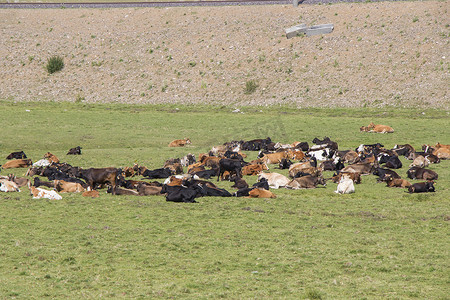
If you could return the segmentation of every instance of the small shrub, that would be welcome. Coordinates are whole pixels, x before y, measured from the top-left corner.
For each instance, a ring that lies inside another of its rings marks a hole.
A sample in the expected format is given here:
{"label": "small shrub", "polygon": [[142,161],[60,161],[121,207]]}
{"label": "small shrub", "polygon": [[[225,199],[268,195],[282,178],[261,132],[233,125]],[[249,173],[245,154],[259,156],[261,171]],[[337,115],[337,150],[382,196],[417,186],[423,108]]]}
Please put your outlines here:
{"label": "small shrub", "polygon": [[249,80],[251,81],[247,81],[246,84],[244,91],[245,94],[251,94],[255,92],[258,86],[258,84],[253,80]]}
{"label": "small shrub", "polygon": [[46,68],[49,74],[52,74],[59,71],[63,69],[64,65],[64,62],[62,57],[58,56],[54,56],[50,58],[49,58],[46,65]]}

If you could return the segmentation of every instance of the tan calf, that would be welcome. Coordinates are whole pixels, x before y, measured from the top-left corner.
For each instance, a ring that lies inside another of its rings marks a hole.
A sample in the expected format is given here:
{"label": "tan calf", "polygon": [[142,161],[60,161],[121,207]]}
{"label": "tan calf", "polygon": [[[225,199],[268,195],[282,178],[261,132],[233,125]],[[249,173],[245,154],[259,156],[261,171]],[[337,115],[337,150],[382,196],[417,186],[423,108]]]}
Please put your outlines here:
{"label": "tan calf", "polygon": [[168,146],[171,147],[183,147],[188,144],[192,144],[191,143],[190,139],[186,138],[187,139],[181,139],[175,140],[171,142],[170,142]]}
{"label": "tan calf", "polygon": [[392,178],[388,173],[385,177],[387,185],[387,187],[392,187],[405,188],[409,188],[411,185],[411,183],[406,180],[398,178]]}
{"label": "tan calf", "polygon": [[271,191],[260,188],[256,188],[250,191],[249,192],[249,198],[276,198],[276,195],[273,193]]}
{"label": "tan calf", "polygon": [[441,159],[450,159],[450,149],[443,147],[434,150],[432,154],[436,156]]}
{"label": "tan calf", "polygon": [[242,175],[246,175],[251,176],[257,175],[264,170],[265,170],[269,169],[264,165],[256,164],[258,165],[248,165],[243,167],[242,170]]}
{"label": "tan calf", "polygon": [[63,193],[72,193],[83,192],[86,190],[85,189],[80,183],[72,182],[68,182],[61,180],[55,180],[54,182],[56,191]]}
{"label": "tan calf", "polygon": [[59,159],[56,156],[49,152],[48,152],[44,155],[44,159],[46,159],[50,161],[52,163],[59,163]]}
{"label": "tan calf", "polygon": [[288,156],[287,152],[282,151],[284,152],[279,152],[266,154],[262,157],[262,161],[266,163],[267,164],[278,164],[280,163],[282,159],[287,159],[288,157]]}
{"label": "tan calf", "polygon": [[18,168],[27,168],[32,165],[32,163],[31,159],[15,159],[17,160],[12,160],[7,162],[1,166],[3,169]]}

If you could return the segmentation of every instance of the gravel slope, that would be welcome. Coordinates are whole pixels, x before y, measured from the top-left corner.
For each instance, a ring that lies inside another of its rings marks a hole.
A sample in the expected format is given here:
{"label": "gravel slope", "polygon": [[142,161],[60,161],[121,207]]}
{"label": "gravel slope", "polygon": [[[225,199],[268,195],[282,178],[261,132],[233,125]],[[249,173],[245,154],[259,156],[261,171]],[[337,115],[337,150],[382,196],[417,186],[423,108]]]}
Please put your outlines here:
{"label": "gravel slope", "polygon": [[[448,1],[426,1],[421,2],[342,3],[329,5],[301,5],[297,8],[287,5],[169,8],[59,9],[42,9],[36,10],[10,9],[0,10],[0,99],[23,101],[35,100],[142,103],[195,103],[245,105],[293,105],[299,107],[340,107],[385,106],[449,108],[449,48]],[[333,23],[335,28],[332,34],[286,39],[284,29],[300,23],[310,25]],[[44,67],[48,58],[53,55],[64,56],[65,68],[60,72],[48,76]],[[255,81],[258,86],[254,93],[244,94],[247,81]]]}

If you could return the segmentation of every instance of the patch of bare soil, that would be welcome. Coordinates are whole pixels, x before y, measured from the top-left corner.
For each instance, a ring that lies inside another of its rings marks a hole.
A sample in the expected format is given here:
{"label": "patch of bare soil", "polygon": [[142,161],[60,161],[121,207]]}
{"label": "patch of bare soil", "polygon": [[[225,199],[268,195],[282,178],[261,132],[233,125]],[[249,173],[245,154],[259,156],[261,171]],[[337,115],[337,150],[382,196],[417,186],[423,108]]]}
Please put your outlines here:
{"label": "patch of bare soil", "polygon": [[[90,9],[0,10],[0,99],[19,101],[34,100],[141,103],[170,103],[232,105],[293,105],[297,107],[345,107],[384,106],[449,108],[449,46],[448,1],[419,1],[413,2],[345,3],[329,5],[301,5],[296,8],[288,5],[225,7]],[[302,23],[310,25],[334,23],[334,31],[330,34],[286,39],[284,29]],[[45,69],[47,58],[57,54],[64,58],[65,66],[62,71],[49,75]],[[256,86],[254,92],[246,89],[246,83],[252,81]]]}

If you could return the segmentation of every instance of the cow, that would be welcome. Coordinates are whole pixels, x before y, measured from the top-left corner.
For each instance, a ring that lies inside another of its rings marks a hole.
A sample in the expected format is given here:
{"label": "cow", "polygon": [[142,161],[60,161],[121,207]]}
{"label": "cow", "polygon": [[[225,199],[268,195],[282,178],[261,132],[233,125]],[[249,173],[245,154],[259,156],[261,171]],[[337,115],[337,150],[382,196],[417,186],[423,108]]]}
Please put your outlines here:
{"label": "cow", "polygon": [[341,172],[356,173],[360,173],[361,175],[365,175],[370,174],[370,173],[373,169],[374,168],[372,164],[368,163],[357,163],[355,164],[354,164],[347,166],[341,170]]}
{"label": "cow", "polygon": [[172,173],[176,175],[183,174],[183,168],[181,164],[179,163],[168,164],[167,162],[166,162],[163,167],[163,169],[168,168],[170,169]]}
{"label": "cow", "polygon": [[[115,190],[115,194],[113,195],[129,195],[138,196],[139,194],[136,190],[124,188],[119,188],[118,186]],[[112,193],[112,188],[110,185],[107,190],[107,193]]]}
{"label": "cow", "polygon": [[439,148],[438,148],[433,151],[432,154],[436,156],[440,159],[446,159],[444,160],[450,159],[450,149],[443,147]]}
{"label": "cow", "polygon": [[204,195],[203,190],[200,188],[202,187],[194,186],[192,188],[188,188],[183,186],[172,186],[164,185],[161,190],[161,194],[166,194],[166,201],[178,202],[191,203],[197,203],[196,199],[194,198],[200,197]]}
{"label": "cow", "polygon": [[[338,149],[338,144],[330,139],[329,137],[325,137],[321,140],[316,137],[317,138],[314,138],[312,142],[319,146],[324,146],[331,149],[335,151]],[[316,146],[312,146],[311,148],[310,146],[310,150],[315,147]]]}
{"label": "cow", "polygon": [[272,188],[278,189],[280,187],[285,187],[290,181],[287,177],[281,174],[277,173],[262,173],[258,174],[258,181],[264,178],[268,181],[269,186]]}
{"label": "cow", "polygon": [[351,179],[352,179],[355,184],[360,184],[361,182],[361,174],[359,173],[349,173],[341,172],[338,174],[333,174],[333,177],[331,178],[332,182],[337,183],[339,183],[342,177],[347,177]]}
{"label": "cow", "polygon": [[83,198],[84,197],[88,197],[95,198],[99,197],[99,192],[95,190],[90,190],[92,191],[86,191],[82,193]]}
{"label": "cow", "polygon": [[195,177],[206,179],[211,179],[209,178],[217,176],[218,172],[218,169],[213,169],[209,170],[205,170],[192,173],[191,174]]}
{"label": "cow", "polygon": [[411,187],[411,183],[404,179],[398,178],[393,178],[389,174],[385,176],[385,182],[386,180],[387,187],[392,187],[405,188],[409,188],[410,185]]}
{"label": "cow", "polygon": [[36,167],[46,167],[51,165],[52,164],[49,160],[44,158],[44,159],[39,160],[32,164],[34,165],[31,166]]}
{"label": "cow", "polygon": [[294,163],[288,159],[282,159],[279,164],[279,169],[289,169],[289,167]]}
{"label": "cow", "polygon": [[312,157],[313,157],[317,160],[326,160],[332,158],[335,152],[330,148],[326,147],[322,147],[320,144],[321,147],[311,147],[309,151],[307,152],[307,156]]}
{"label": "cow", "polygon": [[29,185],[30,194],[33,196],[33,199],[39,199],[44,198],[52,200],[61,200],[62,198],[56,191],[52,190],[48,190],[37,187],[36,187]]}
{"label": "cow", "polygon": [[386,181],[386,176],[388,175],[392,178],[396,179],[400,179],[402,177],[395,172],[395,171],[388,169],[384,169],[380,167],[376,167],[373,171],[373,175],[379,176],[378,180],[377,180],[378,182],[385,181]]}
{"label": "cow", "polygon": [[118,177],[121,173],[121,170],[113,167],[106,168],[98,168],[80,169],[78,177],[84,179],[88,185],[91,190],[95,189],[95,184],[110,184],[112,187],[112,194],[115,195],[115,190],[117,186],[116,182]]}
{"label": "cow", "polygon": [[16,183],[19,187],[26,186],[28,185],[29,179],[24,177],[15,177],[17,176],[13,174],[9,174],[8,176],[8,180]]}
{"label": "cow", "polygon": [[293,148],[301,150],[305,152],[309,150],[309,146],[308,142],[295,142],[292,144]]}
{"label": "cow", "polygon": [[84,192],[85,190],[85,188],[79,183],[73,182],[69,182],[62,180],[55,180],[54,183],[55,188],[57,192],[64,193],[69,193]]}
{"label": "cow", "polygon": [[379,158],[378,163],[381,164],[385,164],[385,167],[392,169],[398,169],[402,168],[402,164],[398,156],[381,155]]}
{"label": "cow", "polygon": [[374,132],[377,133],[393,133],[394,131],[395,130],[391,127],[386,125],[381,125],[377,124],[377,125],[372,122],[366,127],[364,127],[364,126],[360,128],[360,131]]}
{"label": "cow", "polygon": [[16,160],[11,160],[0,166],[0,167],[4,169],[19,168],[27,168],[31,166],[32,164],[32,160],[30,159],[14,159]]}
{"label": "cow", "polygon": [[252,185],[252,187],[265,188],[263,189],[269,190],[270,187],[269,186],[268,182],[266,178],[261,178],[260,180]]}
{"label": "cow", "polygon": [[305,159],[305,153],[301,150],[292,150],[290,149],[286,151],[288,158],[295,160],[301,161],[301,160]]}
{"label": "cow", "polygon": [[186,139],[181,139],[173,140],[173,141],[169,143],[168,147],[183,147],[188,144],[191,144],[191,142],[189,138],[184,138]]}
{"label": "cow", "polygon": [[161,190],[162,190],[162,186],[152,186],[142,183],[137,187],[137,191],[140,196],[160,195],[162,195]]}
{"label": "cow", "polygon": [[82,154],[81,151],[82,148],[79,146],[72,148],[68,151],[66,155],[80,155]]}
{"label": "cow", "polygon": [[196,163],[196,159],[194,155],[190,153],[180,159],[180,162],[182,166],[186,167],[195,163]]}
{"label": "cow", "polygon": [[208,167],[215,168],[219,169],[220,166],[219,165],[221,158],[213,156],[203,156],[200,161],[204,166]]}
{"label": "cow", "polygon": [[408,187],[408,192],[411,193],[416,193],[431,192],[435,192],[434,183],[433,181],[429,181],[425,182],[415,183]]}
{"label": "cow", "polygon": [[219,164],[219,169],[217,181],[219,181],[219,178],[223,177],[224,172],[227,171],[231,173],[229,174],[234,174],[239,177],[241,177],[241,170],[244,165],[244,162],[238,160],[234,160],[225,158],[224,159],[220,159]]}
{"label": "cow", "polygon": [[240,189],[244,188],[248,188],[249,186],[247,182],[243,179],[237,176],[233,176],[230,181],[232,181],[235,183],[230,187]]}
{"label": "cow", "polygon": [[265,189],[259,188],[253,188],[248,192],[249,196],[249,198],[276,198],[276,195],[270,191]]}
{"label": "cow", "polygon": [[44,159],[46,159],[50,161],[52,163],[59,163],[59,159],[53,154],[49,152],[48,152],[44,155]]}
{"label": "cow", "polygon": [[241,150],[246,151],[258,151],[262,149],[266,149],[267,150],[268,145],[272,143],[272,142],[269,136],[265,139],[256,139],[244,142],[241,145]]}
{"label": "cow", "polygon": [[6,158],[7,160],[16,159],[27,159],[27,157],[25,153],[23,152],[25,151],[20,151],[18,152],[13,152],[9,154]]}
{"label": "cow", "polygon": [[437,178],[438,180],[438,174],[434,171],[428,169],[416,167],[411,167],[407,172],[407,174],[408,178],[413,179],[436,180]]}
{"label": "cow", "polygon": [[41,181],[39,177],[35,177],[34,179],[33,186],[36,187],[44,186],[50,188],[54,188],[55,186],[54,181]]}
{"label": "cow", "polygon": [[14,182],[6,179],[0,179],[0,191],[3,192],[20,192],[19,186]]}
{"label": "cow", "polygon": [[141,174],[147,179],[162,179],[170,177],[172,174],[173,176],[171,169],[169,168],[158,168],[160,169],[150,170],[146,170]]}
{"label": "cow", "polygon": [[410,165],[410,167],[419,167],[423,168],[428,166],[429,164],[429,162],[424,156],[420,155],[416,157]]}
{"label": "cow", "polygon": [[408,157],[410,153],[414,153],[415,151],[414,146],[413,148],[410,144],[398,145],[398,144],[394,146],[392,150],[397,153],[398,156],[403,156]]}
{"label": "cow", "polygon": [[242,175],[246,175],[251,176],[257,175],[264,170],[268,170],[267,166],[265,164],[261,165],[262,164],[257,164],[255,165],[249,165],[242,167]]}
{"label": "cow", "polygon": [[346,176],[343,176],[340,180],[336,190],[335,193],[342,194],[347,194],[354,193],[355,191],[354,183],[352,179]]}
{"label": "cow", "polygon": [[289,158],[288,155],[288,153],[284,151],[280,152],[266,154],[260,159],[266,164],[279,164],[283,158],[284,159]]}
{"label": "cow", "polygon": [[289,182],[285,187],[289,189],[307,189],[316,188],[318,184],[320,184],[324,186],[326,186],[326,182],[324,178],[322,177],[318,177],[310,175],[306,175],[308,176],[304,176],[297,178],[296,178]]}
{"label": "cow", "polygon": [[305,162],[301,162],[292,164],[289,168],[289,176],[293,178],[294,178],[297,173],[306,169],[310,170],[310,168],[316,168],[317,166],[317,162],[314,157],[310,160]]}

